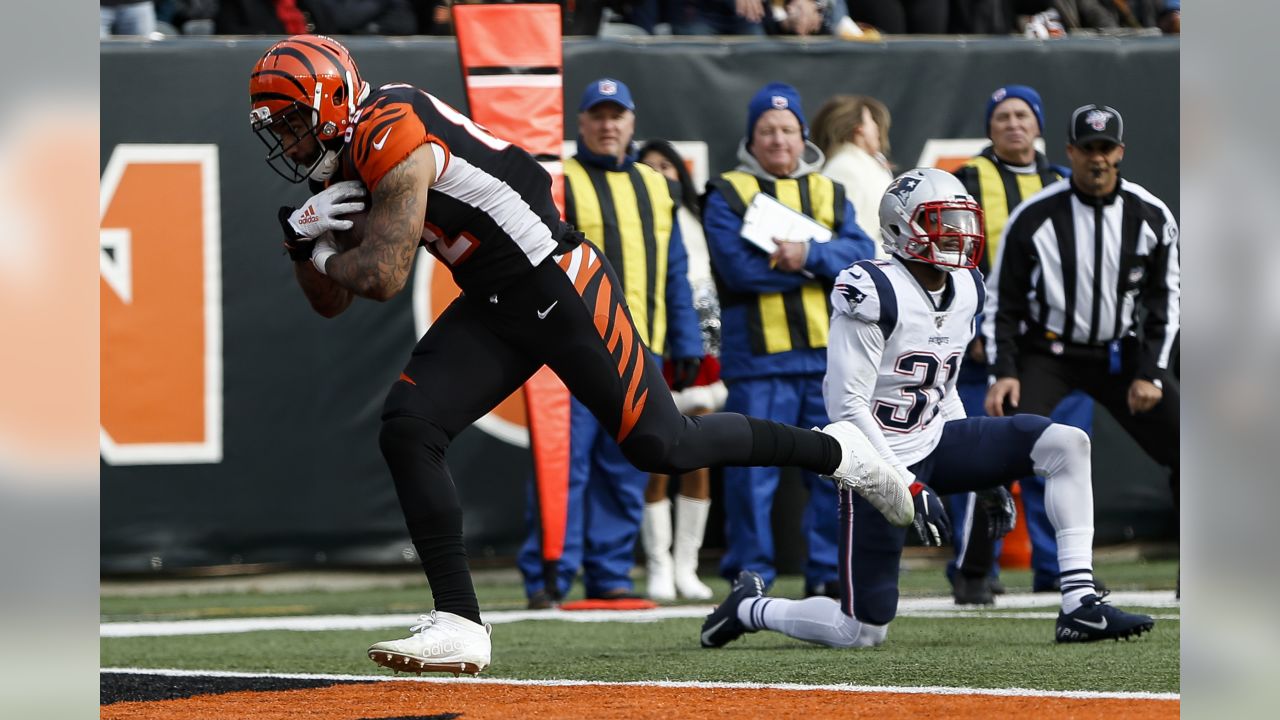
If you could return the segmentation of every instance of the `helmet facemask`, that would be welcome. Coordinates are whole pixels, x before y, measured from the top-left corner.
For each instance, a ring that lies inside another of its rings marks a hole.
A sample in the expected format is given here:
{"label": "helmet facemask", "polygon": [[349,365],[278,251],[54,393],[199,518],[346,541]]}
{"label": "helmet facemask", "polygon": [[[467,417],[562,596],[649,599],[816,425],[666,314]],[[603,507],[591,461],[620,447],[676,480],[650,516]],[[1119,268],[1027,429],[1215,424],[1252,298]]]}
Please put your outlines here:
{"label": "helmet facemask", "polygon": [[984,247],[983,217],[981,207],[969,199],[953,199],[920,203],[907,224],[913,235],[901,244],[902,251],[911,259],[922,261],[946,269],[971,269],[977,267]]}
{"label": "helmet facemask", "polygon": [[[267,162],[276,173],[292,183],[298,183],[308,179],[326,181],[336,167],[338,152],[328,148],[315,124],[316,112],[302,103],[294,102],[281,112],[272,115],[266,107],[255,108],[251,113],[252,129],[268,150]],[[298,163],[286,153],[299,143],[305,142],[308,137],[314,139],[317,150],[313,159],[308,163]]]}

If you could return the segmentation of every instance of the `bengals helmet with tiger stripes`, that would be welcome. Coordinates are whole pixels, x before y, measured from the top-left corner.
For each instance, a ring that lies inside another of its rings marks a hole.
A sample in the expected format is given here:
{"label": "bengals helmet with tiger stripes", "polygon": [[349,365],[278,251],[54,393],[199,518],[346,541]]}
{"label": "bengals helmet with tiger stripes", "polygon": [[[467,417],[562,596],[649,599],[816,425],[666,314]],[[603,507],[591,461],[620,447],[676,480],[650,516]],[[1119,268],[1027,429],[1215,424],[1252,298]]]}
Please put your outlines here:
{"label": "bengals helmet with tiger stripes", "polygon": [[[281,176],[295,183],[308,179],[326,181],[334,172],[344,138],[356,115],[356,108],[369,95],[370,87],[361,77],[354,60],[343,45],[329,37],[318,35],[297,35],[272,45],[256,63],[250,78],[251,120],[253,130],[268,148],[267,162]],[[289,156],[289,150],[310,137],[314,138],[317,146],[314,156],[301,161]]]}

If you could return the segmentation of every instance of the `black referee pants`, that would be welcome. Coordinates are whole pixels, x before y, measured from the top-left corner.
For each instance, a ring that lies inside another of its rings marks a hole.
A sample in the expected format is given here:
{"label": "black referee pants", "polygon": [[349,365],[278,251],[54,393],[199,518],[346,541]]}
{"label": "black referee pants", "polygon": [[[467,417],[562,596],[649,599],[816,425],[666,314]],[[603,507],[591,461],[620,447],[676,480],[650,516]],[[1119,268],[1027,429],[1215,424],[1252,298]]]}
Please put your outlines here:
{"label": "black referee pants", "polygon": [[1048,416],[1063,398],[1075,389],[1083,391],[1108,410],[1121,426],[1154,461],[1170,470],[1170,485],[1176,507],[1178,502],[1180,433],[1180,396],[1177,382],[1171,378],[1164,382],[1163,397],[1149,412],[1134,414],[1129,411],[1127,399],[1132,378],[1110,372],[1108,356],[1101,351],[1096,358],[1057,356],[1025,349],[1019,356],[1020,402],[1016,412]]}

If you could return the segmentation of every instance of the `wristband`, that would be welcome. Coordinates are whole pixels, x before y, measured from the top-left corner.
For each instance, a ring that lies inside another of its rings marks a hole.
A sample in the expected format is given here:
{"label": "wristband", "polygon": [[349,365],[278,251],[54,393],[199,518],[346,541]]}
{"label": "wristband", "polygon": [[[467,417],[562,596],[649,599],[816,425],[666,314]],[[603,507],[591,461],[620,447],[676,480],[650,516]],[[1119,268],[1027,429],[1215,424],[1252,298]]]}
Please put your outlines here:
{"label": "wristband", "polygon": [[311,261],[318,272],[327,276],[326,265],[329,259],[338,253],[337,249],[330,240],[325,239],[316,242],[314,249],[311,256]]}

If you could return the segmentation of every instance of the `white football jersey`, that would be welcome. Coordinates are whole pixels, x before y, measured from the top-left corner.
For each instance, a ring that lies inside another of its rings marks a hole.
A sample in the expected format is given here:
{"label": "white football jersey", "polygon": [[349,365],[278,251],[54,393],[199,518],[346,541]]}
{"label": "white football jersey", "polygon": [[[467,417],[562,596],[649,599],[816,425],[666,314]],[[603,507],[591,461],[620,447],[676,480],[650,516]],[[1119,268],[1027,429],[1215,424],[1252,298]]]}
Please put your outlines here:
{"label": "white football jersey", "polygon": [[944,291],[932,298],[897,257],[886,260],[862,260],[839,273],[832,295],[833,314],[824,395],[831,420],[853,420],[887,459],[903,468],[927,457],[938,444],[945,421],[965,417],[955,389],[962,360],[975,331],[975,320],[986,299],[982,275],[976,270],[948,272]]}

